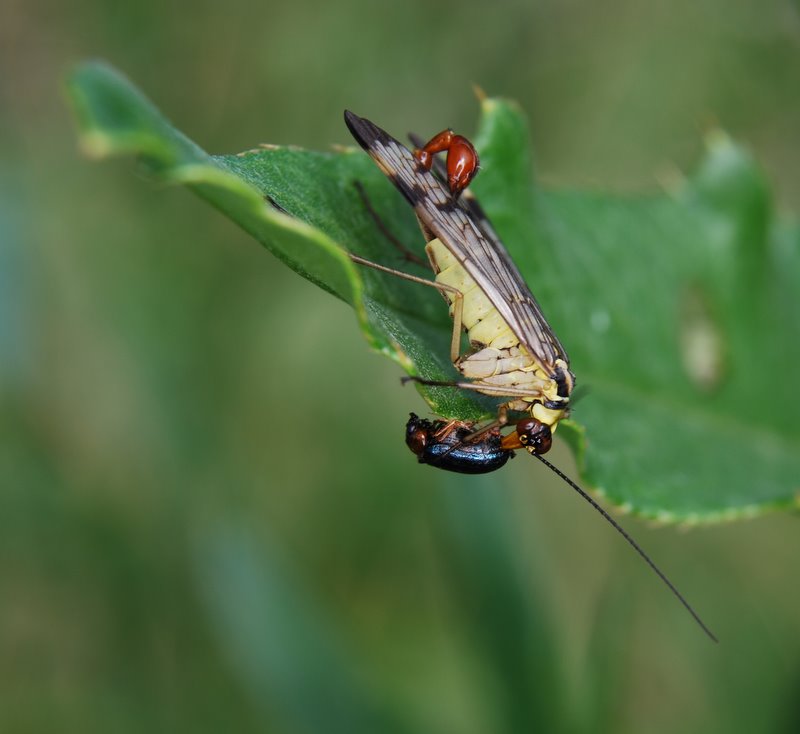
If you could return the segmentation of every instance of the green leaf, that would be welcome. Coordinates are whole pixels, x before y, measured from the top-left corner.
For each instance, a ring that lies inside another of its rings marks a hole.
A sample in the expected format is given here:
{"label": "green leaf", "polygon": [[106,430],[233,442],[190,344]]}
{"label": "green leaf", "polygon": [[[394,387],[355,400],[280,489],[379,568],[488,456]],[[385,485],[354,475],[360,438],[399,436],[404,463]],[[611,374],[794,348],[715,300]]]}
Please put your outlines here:
{"label": "green leaf", "polygon": [[[588,392],[559,432],[575,450],[583,479],[613,502],[641,515],[665,521],[699,522],[753,515],[767,508],[795,506],[800,463],[800,433],[796,422],[797,392],[790,374],[800,355],[798,227],[774,218],[768,187],[749,155],[720,133],[709,139],[707,158],[694,175],[662,194],[626,196],[589,192],[545,190],[533,182],[527,126],[515,104],[486,98],[477,140],[483,170],[472,186],[570,354],[573,370]],[[455,374],[447,356],[451,326],[441,297],[431,289],[352,265],[345,250],[430,279],[427,269],[407,260],[380,232],[353,185],[359,180],[391,233],[419,253],[423,244],[410,208],[364,153],[355,149],[326,153],[271,146],[230,156],[209,156],[172,127],[122,75],[101,63],[80,65],[67,82],[77,118],[83,147],[97,157],[134,152],[159,180],[186,184],[238,223],[295,271],[352,305],[368,343],[400,363],[407,372],[432,379],[451,379]],[[448,388],[423,391],[434,412],[471,420],[492,413],[491,401]],[[292,216],[275,210],[270,199]]]}

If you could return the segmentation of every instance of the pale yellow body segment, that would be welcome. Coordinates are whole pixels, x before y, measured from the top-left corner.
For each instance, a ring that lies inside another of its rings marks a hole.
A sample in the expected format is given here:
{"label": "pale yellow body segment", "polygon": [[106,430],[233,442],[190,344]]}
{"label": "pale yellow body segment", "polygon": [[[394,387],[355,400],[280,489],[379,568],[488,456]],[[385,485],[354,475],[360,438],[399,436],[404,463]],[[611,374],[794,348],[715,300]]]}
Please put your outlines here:
{"label": "pale yellow body segment", "polygon": [[[559,402],[558,386],[545,369],[520,343],[519,339],[472,277],[455,257],[437,238],[427,244],[426,249],[434,271],[436,282],[462,294],[461,325],[466,331],[473,351],[461,357],[454,363],[463,376],[470,381],[471,389],[491,396],[512,398],[506,405],[507,409],[529,413],[554,431],[559,421],[567,410],[547,408],[541,403],[549,401]],[[442,290],[443,294],[450,304],[451,317],[454,315],[456,297],[451,290]]]}

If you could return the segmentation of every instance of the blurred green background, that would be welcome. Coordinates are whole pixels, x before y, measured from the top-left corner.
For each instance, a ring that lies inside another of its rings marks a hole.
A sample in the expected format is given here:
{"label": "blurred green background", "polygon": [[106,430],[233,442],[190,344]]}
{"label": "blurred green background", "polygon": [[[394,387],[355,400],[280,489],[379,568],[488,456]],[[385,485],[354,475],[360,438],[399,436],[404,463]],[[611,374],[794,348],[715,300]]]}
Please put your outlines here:
{"label": "blurred green background", "polygon": [[[625,523],[692,601],[723,641],[714,647],[613,531],[536,463],[521,456],[502,472],[485,478],[457,478],[417,465],[401,440],[407,412],[425,407],[413,389],[399,387],[399,368],[367,351],[350,310],[283,267],[223,217],[185,191],[160,188],[138,175],[131,160],[93,165],[79,155],[60,83],[73,62],[103,56],[123,70],[190,136],[211,152],[235,152],[267,142],[318,148],[350,143],[340,112],[347,106],[395,131],[473,130],[478,108],[470,85],[517,99],[530,117],[540,179],[552,186],[644,191],[698,161],[705,132],[717,124],[751,147],[768,172],[780,211],[797,213],[800,188],[800,14],[796,3],[727,1],[655,3],[610,2],[406,3],[106,3],[6,3],[0,31],[0,731],[7,732],[377,732],[800,732],[800,598],[796,518],[784,515],[699,530],[651,529],[629,517]],[[574,475],[572,460],[560,445],[553,460]]]}

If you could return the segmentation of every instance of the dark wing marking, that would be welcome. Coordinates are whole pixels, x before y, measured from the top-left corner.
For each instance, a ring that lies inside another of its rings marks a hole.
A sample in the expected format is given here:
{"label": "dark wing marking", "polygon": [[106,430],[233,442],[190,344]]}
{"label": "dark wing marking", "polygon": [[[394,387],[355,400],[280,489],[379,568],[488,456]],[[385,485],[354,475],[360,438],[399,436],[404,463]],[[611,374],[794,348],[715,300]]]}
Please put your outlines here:
{"label": "dark wing marking", "polygon": [[441,240],[481,288],[526,349],[549,373],[555,369],[555,361],[559,358],[568,363],[566,351],[552,331],[534,297],[474,197],[463,198],[464,204],[454,199],[448,188],[421,164],[406,147],[371,122],[345,110],[345,121],[352,134],[410,203],[424,228]]}

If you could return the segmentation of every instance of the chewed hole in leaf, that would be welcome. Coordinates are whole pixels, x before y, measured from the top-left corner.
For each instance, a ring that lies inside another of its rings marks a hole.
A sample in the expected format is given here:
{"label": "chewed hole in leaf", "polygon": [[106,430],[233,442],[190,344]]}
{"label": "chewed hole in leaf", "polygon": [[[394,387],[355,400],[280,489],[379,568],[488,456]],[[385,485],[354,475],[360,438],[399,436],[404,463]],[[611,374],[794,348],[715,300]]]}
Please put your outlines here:
{"label": "chewed hole in leaf", "polygon": [[687,287],[681,301],[680,340],[682,361],[687,374],[694,385],[702,391],[710,392],[716,389],[723,380],[725,363],[724,354],[724,340],[719,323],[714,317],[708,298],[698,285]]}

